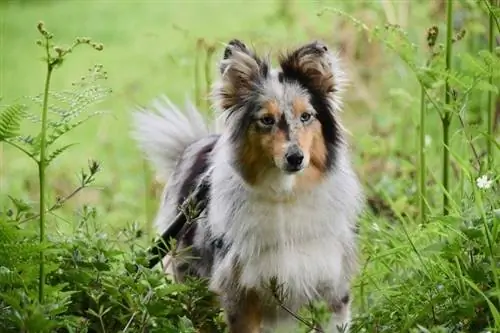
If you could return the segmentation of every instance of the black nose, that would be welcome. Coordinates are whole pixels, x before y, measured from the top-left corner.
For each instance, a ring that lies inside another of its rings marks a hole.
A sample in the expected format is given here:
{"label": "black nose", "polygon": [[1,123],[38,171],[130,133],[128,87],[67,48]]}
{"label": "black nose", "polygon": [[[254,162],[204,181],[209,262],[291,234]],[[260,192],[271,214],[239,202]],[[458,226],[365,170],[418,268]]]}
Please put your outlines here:
{"label": "black nose", "polygon": [[286,154],[286,159],[289,166],[294,169],[298,169],[301,165],[303,161],[304,157],[303,153],[299,150],[298,149],[294,149]]}

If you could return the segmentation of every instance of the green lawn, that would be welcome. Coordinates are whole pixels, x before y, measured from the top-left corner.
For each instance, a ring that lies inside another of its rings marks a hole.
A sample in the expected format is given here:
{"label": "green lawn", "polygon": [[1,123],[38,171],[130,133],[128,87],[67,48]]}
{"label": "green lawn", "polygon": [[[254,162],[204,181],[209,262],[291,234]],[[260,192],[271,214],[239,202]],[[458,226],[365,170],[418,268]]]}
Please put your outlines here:
{"label": "green lawn", "polygon": [[[103,171],[97,182],[103,190],[87,190],[73,202],[78,205],[89,200],[108,210],[107,220],[110,226],[117,226],[129,221],[137,220],[144,224],[144,200],[137,200],[144,196],[144,168],[143,163],[128,133],[130,111],[135,103],[147,103],[158,94],[166,94],[176,102],[183,102],[186,95],[194,99],[195,66],[196,56],[200,57],[201,71],[205,68],[204,53],[196,51],[197,40],[201,38],[217,47],[217,52],[210,64],[210,76],[214,74],[215,62],[220,55],[221,44],[234,37],[242,38],[255,45],[277,49],[291,42],[299,43],[308,39],[326,37],[331,26],[331,19],[317,19],[316,14],[322,6],[315,4],[297,3],[293,10],[303,18],[304,23],[315,28],[315,34],[307,34],[298,22],[294,27],[285,26],[277,15],[277,3],[269,1],[244,2],[220,1],[147,1],[143,2],[93,1],[30,1],[2,5],[2,37],[0,94],[3,98],[3,103],[7,104],[22,96],[39,94],[43,89],[44,67],[41,61],[42,49],[35,45],[38,34],[35,24],[42,19],[58,40],[69,45],[76,36],[88,36],[104,44],[104,52],[99,52],[83,47],[77,50],[54,76],[52,88],[56,91],[67,88],[94,64],[103,64],[109,78],[107,83],[113,90],[113,94],[96,108],[109,111],[108,115],[92,120],[70,135],[69,142],[78,142],[79,146],[68,152],[52,167],[50,184],[62,194],[72,189],[75,172],[86,165],[86,159],[92,158],[102,161]],[[36,184],[35,170],[27,164],[28,160],[7,147],[2,147],[2,190],[28,198]],[[335,41],[334,36],[328,36],[330,41]]]}
{"label": "green lawn", "polygon": [[[393,71],[380,71],[381,66],[393,65],[395,57],[381,51],[379,45],[367,43],[366,38],[340,19],[328,14],[318,17],[318,13],[326,6],[342,8],[354,13],[358,12],[376,22],[383,22],[385,16],[382,6],[368,2],[348,5],[341,1],[314,3],[295,1],[289,10],[292,20],[289,25],[280,13],[280,4],[276,1],[147,1],[143,2],[93,1],[21,1],[2,6],[2,51],[0,93],[5,105],[24,95],[34,95],[42,92],[45,67],[40,60],[43,50],[34,44],[38,36],[35,24],[42,19],[60,42],[68,44],[77,36],[88,36],[104,44],[104,52],[99,52],[83,47],[77,50],[54,76],[52,88],[56,91],[67,88],[94,64],[103,64],[109,78],[107,83],[113,90],[112,95],[96,108],[108,111],[108,115],[92,120],[70,135],[69,142],[77,142],[78,146],[71,150],[52,166],[50,184],[62,194],[72,189],[74,176],[90,157],[102,161],[103,171],[98,179],[101,190],[87,190],[73,201],[77,206],[88,201],[108,210],[107,221],[111,227],[135,220],[144,223],[144,200],[137,200],[144,196],[144,165],[129,135],[129,115],[134,103],[147,103],[158,94],[166,94],[176,102],[183,103],[185,96],[195,98],[195,62],[199,56],[201,88],[205,91],[205,50],[197,51],[197,41],[202,38],[207,44],[216,46],[216,52],[210,62],[209,75],[214,76],[216,62],[220,56],[221,44],[234,37],[243,39],[261,49],[275,51],[313,39],[322,39],[344,51],[353,82],[347,96],[348,100],[344,115],[346,126],[354,134],[352,144],[366,152],[382,149],[384,154],[392,150],[396,140],[408,132],[390,128],[402,124],[411,131],[415,130],[409,110],[402,115],[397,109],[411,107],[411,96],[399,94],[393,98],[392,93],[404,87],[414,88],[416,83],[410,72],[400,63],[396,63]],[[35,170],[28,165],[28,160],[5,146],[2,153],[2,190],[28,198],[36,186]],[[422,25],[419,34],[425,29],[422,20],[425,9],[418,5],[406,25],[411,26],[412,19]],[[375,125],[391,131],[390,138],[381,138],[374,130]],[[405,144],[414,147],[415,140],[405,140]],[[363,165],[359,165],[360,171],[363,176]]]}

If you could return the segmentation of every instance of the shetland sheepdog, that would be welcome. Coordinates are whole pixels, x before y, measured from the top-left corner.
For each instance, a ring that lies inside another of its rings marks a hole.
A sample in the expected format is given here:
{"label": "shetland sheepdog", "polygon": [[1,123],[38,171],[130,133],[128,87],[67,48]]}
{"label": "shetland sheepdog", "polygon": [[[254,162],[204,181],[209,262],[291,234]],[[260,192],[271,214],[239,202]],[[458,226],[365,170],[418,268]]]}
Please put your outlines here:
{"label": "shetland sheepdog", "polygon": [[[215,126],[190,104],[182,111],[165,97],[157,99],[151,107],[138,109],[133,113],[134,134],[139,146],[166,184],[155,222],[159,233],[165,233],[179,212],[183,203],[203,183],[206,189],[201,200],[205,203],[196,218],[169,236],[177,240],[178,251],[188,250],[187,258],[173,258],[173,273],[181,282],[188,276],[208,279],[210,288],[217,295],[231,333],[253,333],[290,324],[290,311],[297,311],[315,300],[326,303],[332,314],[324,332],[348,332],[351,318],[350,284],[357,271],[357,222],[364,206],[364,193],[349,158],[349,149],[339,115],[342,105],[342,95],[347,81],[338,56],[322,42],[314,41],[280,54],[277,67],[272,67],[269,57],[262,57],[239,40],[235,39],[227,43],[218,66],[218,77],[211,94],[212,105],[221,126]],[[281,286],[284,298],[278,301],[272,284]]]}

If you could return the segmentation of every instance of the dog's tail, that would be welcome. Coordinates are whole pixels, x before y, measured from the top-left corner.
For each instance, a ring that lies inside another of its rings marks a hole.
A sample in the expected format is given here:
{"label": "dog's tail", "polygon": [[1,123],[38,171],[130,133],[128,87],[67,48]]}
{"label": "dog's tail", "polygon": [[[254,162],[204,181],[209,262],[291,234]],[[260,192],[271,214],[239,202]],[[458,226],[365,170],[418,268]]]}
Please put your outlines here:
{"label": "dog's tail", "polygon": [[185,149],[192,143],[210,134],[213,130],[211,125],[205,121],[203,116],[196,108],[193,104],[186,100],[185,112],[183,112],[164,95],[154,100],[150,108],[139,107],[137,111],[133,112],[133,129],[132,134],[145,156],[151,163],[155,170],[157,177],[164,181],[168,180],[179,158]]}

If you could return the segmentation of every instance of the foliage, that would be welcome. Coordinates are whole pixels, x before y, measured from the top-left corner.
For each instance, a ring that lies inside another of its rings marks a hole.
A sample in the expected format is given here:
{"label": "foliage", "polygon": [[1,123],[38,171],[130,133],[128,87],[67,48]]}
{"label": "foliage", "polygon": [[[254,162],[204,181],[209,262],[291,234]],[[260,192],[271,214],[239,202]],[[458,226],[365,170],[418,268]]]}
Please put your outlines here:
{"label": "foliage", "polygon": [[[70,91],[56,92],[49,91],[52,71],[61,65],[66,56],[78,45],[87,44],[98,50],[102,50],[103,46],[86,38],[77,38],[71,47],[65,49],[52,44],[53,35],[45,29],[43,23],[39,23],[38,28],[45,40],[37,42],[46,50],[47,77],[44,94],[31,98],[42,110],[42,117],[27,111],[27,105],[14,105],[6,107],[0,114],[0,140],[15,147],[35,162],[39,172],[40,194],[40,209],[36,214],[36,207],[18,198],[11,197],[11,205],[0,216],[0,331],[43,332],[194,332],[194,327],[205,326],[213,330],[220,326],[219,311],[210,306],[213,298],[203,281],[194,281],[181,285],[168,280],[161,270],[151,270],[147,268],[148,252],[138,246],[136,238],[138,231],[132,228],[121,235],[129,248],[119,249],[116,244],[120,239],[111,239],[96,227],[97,214],[96,210],[85,206],[76,219],[76,227],[72,236],[65,234],[51,234],[47,240],[44,236],[43,218],[59,208],[81,190],[93,183],[100,168],[99,162],[89,161],[88,170],[80,173],[80,185],[67,196],[56,200],[54,204],[47,208],[43,205],[45,169],[73,144],[67,144],[50,150],[59,139],[99,113],[94,113],[81,117],[90,105],[103,99],[110,91],[96,83],[107,76],[100,65],[94,66]],[[19,133],[23,116],[41,125],[39,134],[23,136]],[[38,234],[30,228],[24,228],[25,224],[38,219],[40,226]],[[56,101],[49,104],[49,96]],[[49,111],[54,117],[48,118]]]}
{"label": "foliage", "polygon": [[[220,324],[219,312],[215,313],[204,303],[209,302],[211,295],[205,293],[206,285],[201,280],[183,284],[175,283],[164,275],[161,270],[147,268],[148,253],[136,243],[137,228],[133,226],[124,231],[120,237],[111,237],[97,227],[97,221],[100,217],[94,209],[86,207],[80,212],[73,235],[52,235],[48,244],[40,245],[35,233],[19,228],[18,223],[28,212],[25,206],[2,216],[0,222],[0,304],[0,331],[5,332],[181,332],[194,332],[193,323],[209,322],[217,328]],[[38,253],[43,248],[47,254],[46,263],[47,282],[44,303],[38,302]],[[118,248],[117,241],[128,244],[127,248]]]}

